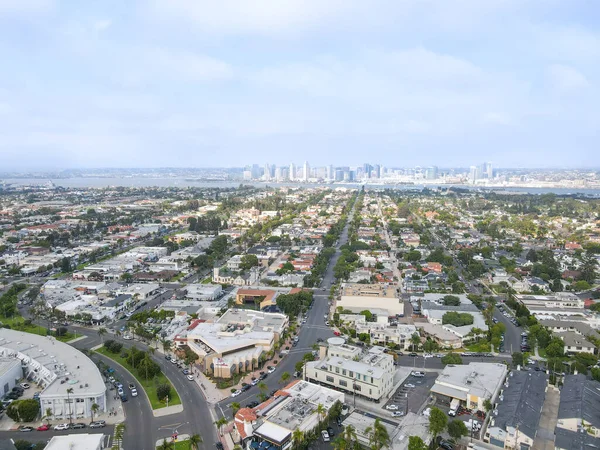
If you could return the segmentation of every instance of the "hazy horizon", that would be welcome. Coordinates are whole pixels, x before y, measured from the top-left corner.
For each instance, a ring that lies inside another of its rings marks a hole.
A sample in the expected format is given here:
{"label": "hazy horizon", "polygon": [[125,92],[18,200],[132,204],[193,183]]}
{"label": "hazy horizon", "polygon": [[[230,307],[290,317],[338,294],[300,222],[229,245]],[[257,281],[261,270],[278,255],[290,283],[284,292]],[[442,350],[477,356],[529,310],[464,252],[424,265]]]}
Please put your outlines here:
{"label": "hazy horizon", "polygon": [[388,167],[467,167],[491,160],[496,168],[581,169],[600,166],[597,138],[599,131],[600,36],[596,3],[587,1],[471,0],[444,1],[272,0],[207,2],[200,0],[107,1],[95,4],[56,0],[5,0],[0,2],[0,51],[4,60],[0,80],[0,172],[48,171],[91,168],[242,167],[251,163],[284,165],[309,161],[312,166],[378,163]]}

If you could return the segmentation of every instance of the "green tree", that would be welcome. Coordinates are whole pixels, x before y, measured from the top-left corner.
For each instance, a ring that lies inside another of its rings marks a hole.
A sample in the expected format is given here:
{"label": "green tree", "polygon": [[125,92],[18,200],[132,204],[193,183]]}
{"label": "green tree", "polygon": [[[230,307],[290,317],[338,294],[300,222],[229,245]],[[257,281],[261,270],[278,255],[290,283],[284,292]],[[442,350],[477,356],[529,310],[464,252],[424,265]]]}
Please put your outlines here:
{"label": "green tree", "polygon": [[103,338],[107,333],[107,329],[103,327],[100,327],[98,330],[98,334],[101,338],[102,345],[104,343]]}
{"label": "green tree", "polygon": [[413,353],[415,350],[417,345],[419,345],[421,341],[420,335],[416,332],[411,335],[410,341],[412,345]]}
{"label": "green tree", "polygon": [[93,403],[91,406],[91,419],[92,423],[94,421],[94,417],[100,409],[100,407],[97,403]]}
{"label": "green tree", "polygon": [[175,448],[175,444],[173,441],[167,440],[165,437],[162,442],[156,449],[159,450],[174,450]]}
{"label": "green tree", "polygon": [[216,421],[214,422],[215,426],[219,429],[220,435],[223,436],[223,428],[226,424],[227,426],[228,421],[225,417],[221,417]]}
{"label": "green tree", "polygon": [[280,380],[281,384],[286,384],[289,380],[291,376],[290,376],[289,372],[286,371],[281,374]]}
{"label": "green tree", "polygon": [[441,359],[442,364],[446,365],[449,364],[464,364],[460,355],[456,353],[449,353],[444,356]]}
{"label": "green tree", "polygon": [[448,423],[447,427],[448,433],[453,439],[457,441],[461,439],[464,436],[468,436],[469,432],[464,422],[460,420],[453,420],[452,422]]}
{"label": "green tree", "polygon": [[421,437],[417,436],[409,436],[408,450],[428,450],[428,447],[422,439]]}
{"label": "green tree", "polygon": [[442,298],[443,304],[446,306],[459,306],[461,302],[460,303],[460,298],[457,296],[451,295],[447,295],[443,297]]}
{"label": "green tree", "polygon": [[293,448],[296,449],[300,449],[302,446],[304,442],[304,432],[297,428],[293,430],[292,436],[292,440]]}
{"label": "green tree", "polygon": [[364,433],[369,439],[369,446],[370,450],[379,450],[383,448],[387,448],[390,444],[390,438],[387,430],[379,418],[376,418],[373,425],[366,428]]}
{"label": "green tree", "polygon": [[245,270],[247,270],[253,267],[255,267],[259,265],[258,257],[256,255],[252,254],[247,254],[242,256],[240,264],[240,269]]}
{"label": "green tree", "polygon": [[230,405],[232,411],[232,415],[234,418],[237,412],[238,412],[241,407],[240,403],[236,402],[232,402]]}
{"label": "green tree", "polygon": [[448,419],[446,415],[437,407],[433,407],[431,410],[429,420],[429,430],[433,437],[434,442],[436,438],[446,428]]}
{"label": "green tree", "polygon": [[196,433],[192,434],[188,440],[189,446],[189,450],[199,450],[200,446],[203,442],[203,440],[200,434]]}
{"label": "green tree", "polygon": [[170,384],[166,383],[162,384],[159,384],[157,387],[156,392],[158,400],[161,401],[165,399],[170,396],[171,392],[171,388]]}
{"label": "green tree", "polygon": [[512,362],[513,366],[523,366],[524,362],[524,357],[522,353],[520,352],[513,352],[512,357]]}

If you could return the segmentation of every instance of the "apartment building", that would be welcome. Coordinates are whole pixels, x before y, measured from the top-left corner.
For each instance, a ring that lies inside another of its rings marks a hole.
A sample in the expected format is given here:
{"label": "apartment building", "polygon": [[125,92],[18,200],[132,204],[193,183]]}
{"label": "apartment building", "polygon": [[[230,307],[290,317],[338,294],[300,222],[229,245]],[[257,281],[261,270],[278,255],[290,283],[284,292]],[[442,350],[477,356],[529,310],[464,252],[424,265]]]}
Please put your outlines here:
{"label": "apartment building", "polygon": [[385,353],[383,347],[372,347],[364,352],[362,348],[346,344],[343,338],[335,337],[328,339],[327,345],[321,347],[320,360],[306,363],[304,375],[306,380],[326,386],[334,387],[339,390],[357,395],[372,401],[378,401],[388,395],[393,387],[393,379],[395,370],[392,356]]}

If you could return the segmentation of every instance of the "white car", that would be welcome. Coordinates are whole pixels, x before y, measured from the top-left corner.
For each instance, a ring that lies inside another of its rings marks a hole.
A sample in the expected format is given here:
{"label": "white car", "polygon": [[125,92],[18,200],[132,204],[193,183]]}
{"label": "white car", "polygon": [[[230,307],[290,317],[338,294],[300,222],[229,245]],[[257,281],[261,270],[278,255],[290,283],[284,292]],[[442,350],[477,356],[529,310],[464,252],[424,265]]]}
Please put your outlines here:
{"label": "white car", "polygon": [[134,338],[130,335],[127,334],[123,336],[123,339],[127,340],[131,340]]}
{"label": "white car", "polygon": [[131,389],[131,396],[134,397],[138,396],[138,393],[136,388],[132,388],[134,389]]}
{"label": "white car", "polygon": [[124,391],[123,391],[122,387],[119,387],[117,391],[119,396],[123,396],[124,395]]}
{"label": "white car", "polygon": [[426,358],[430,358],[434,357],[434,355],[429,353],[427,353],[423,354],[423,357]]}
{"label": "white car", "polygon": [[393,417],[400,417],[404,416],[404,412],[398,411],[394,411],[396,412],[392,412],[391,415]]}
{"label": "white car", "polygon": [[59,431],[64,430],[68,430],[70,426],[69,425],[68,423],[64,423],[62,424],[58,424],[53,427],[53,429]]}
{"label": "white car", "polygon": [[413,388],[417,387],[415,385],[411,383],[408,383],[404,385],[405,387],[409,388]]}
{"label": "white car", "polygon": [[231,397],[236,397],[240,395],[241,393],[242,395],[242,391],[240,390],[236,390],[236,391],[232,393]]}
{"label": "white car", "polygon": [[397,405],[393,404],[390,404],[385,407],[387,410],[396,411],[399,409]]}
{"label": "white car", "polygon": [[274,372],[275,372],[276,368],[272,366],[269,366],[267,370],[269,374],[270,374]]}
{"label": "white car", "polygon": [[194,377],[193,376],[188,374],[186,377],[189,381],[193,381],[194,379]]}
{"label": "white car", "polygon": [[21,387],[24,389],[29,389],[30,387],[31,386],[27,383],[21,383],[20,386]]}

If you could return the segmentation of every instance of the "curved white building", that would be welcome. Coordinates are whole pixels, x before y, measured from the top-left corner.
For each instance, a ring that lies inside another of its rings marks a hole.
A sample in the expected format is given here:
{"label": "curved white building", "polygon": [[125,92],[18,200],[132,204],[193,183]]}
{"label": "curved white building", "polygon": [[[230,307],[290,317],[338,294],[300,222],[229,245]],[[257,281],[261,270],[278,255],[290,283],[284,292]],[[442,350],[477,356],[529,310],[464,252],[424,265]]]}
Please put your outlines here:
{"label": "curved white building", "polygon": [[53,418],[66,419],[71,415],[73,419],[91,417],[91,406],[95,403],[100,406],[100,411],[106,411],[106,385],[98,368],[90,359],[81,352],[73,347],[48,336],[43,336],[2,328],[0,332],[0,357],[15,358],[21,361],[24,377],[43,388],[40,397],[41,412],[43,416],[48,408],[52,409]]}

